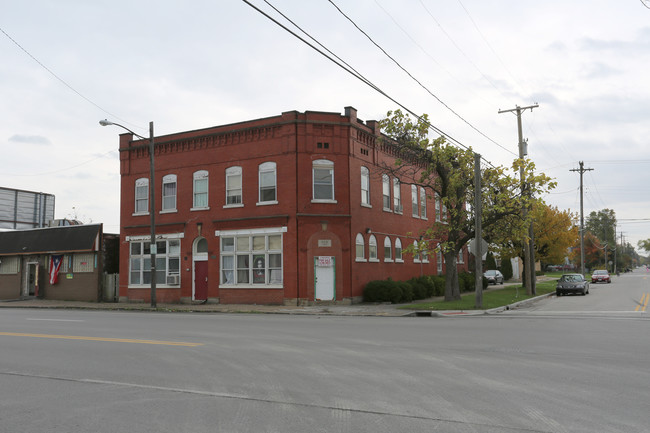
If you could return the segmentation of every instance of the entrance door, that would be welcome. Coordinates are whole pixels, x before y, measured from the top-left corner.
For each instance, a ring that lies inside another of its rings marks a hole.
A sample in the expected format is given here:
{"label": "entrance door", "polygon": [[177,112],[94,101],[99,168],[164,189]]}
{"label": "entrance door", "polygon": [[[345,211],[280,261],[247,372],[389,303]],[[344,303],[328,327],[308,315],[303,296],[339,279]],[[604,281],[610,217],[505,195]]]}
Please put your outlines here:
{"label": "entrance door", "polygon": [[315,300],[325,301],[334,300],[336,299],[335,290],[335,257],[325,256],[315,257],[314,265],[315,285]]}
{"label": "entrance door", "polygon": [[208,261],[194,261],[194,274],[195,278],[194,285],[195,290],[194,297],[195,300],[207,300],[208,284]]}
{"label": "entrance door", "polygon": [[31,262],[27,264],[26,274],[27,272],[26,284],[23,292],[24,296],[38,296],[39,280],[39,262]]}

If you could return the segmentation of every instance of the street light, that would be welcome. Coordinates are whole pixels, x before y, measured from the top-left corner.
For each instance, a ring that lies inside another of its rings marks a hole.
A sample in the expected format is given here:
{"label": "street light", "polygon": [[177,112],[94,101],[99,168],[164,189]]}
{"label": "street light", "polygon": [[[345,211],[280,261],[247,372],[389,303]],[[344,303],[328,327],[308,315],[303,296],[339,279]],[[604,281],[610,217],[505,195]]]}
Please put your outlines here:
{"label": "street light", "polygon": [[[150,192],[150,203],[149,207],[150,219],[150,250],[151,272],[151,295],[151,307],[156,309],[156,256],[157,250],[156,246],[155,225],[155,182],[154,159],[154,125],[152,120],[149,124],[149,138],[150,172],[149,188]],[[141,139],[146,140],[148,139],[134,132],[128,128],[122,125],[105,119],[98,122],[102,126],[107,126],[112,125],[120,127]]]}

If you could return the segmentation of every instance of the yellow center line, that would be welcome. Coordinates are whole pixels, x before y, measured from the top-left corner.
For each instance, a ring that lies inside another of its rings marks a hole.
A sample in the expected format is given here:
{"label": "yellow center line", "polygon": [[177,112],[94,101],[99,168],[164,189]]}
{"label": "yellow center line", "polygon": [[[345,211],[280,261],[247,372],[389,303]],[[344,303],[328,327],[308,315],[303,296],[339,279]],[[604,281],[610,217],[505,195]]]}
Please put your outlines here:
{"label": "yellow center line", "polygon": [[35,337],[38,338],[63,339],[93,341],[113,342],[132,343],[143,344],[164,345],[179,346],[194,347],[204,345],[201,343],[179,342],[168,341],[152,340],[129,339],[121,338],[90,337],[84,336],[54,335],[48,334],[19,333],[5,332],[0,332],[0,335],[9,336]]}
{"label": "yellow center line", "polygon": [[644,293],[641,298],[640,302],[639,303],[635,309],[635,311],[638,311],[645,312],[647,308],[648,304],[650,300],[650,293]]}

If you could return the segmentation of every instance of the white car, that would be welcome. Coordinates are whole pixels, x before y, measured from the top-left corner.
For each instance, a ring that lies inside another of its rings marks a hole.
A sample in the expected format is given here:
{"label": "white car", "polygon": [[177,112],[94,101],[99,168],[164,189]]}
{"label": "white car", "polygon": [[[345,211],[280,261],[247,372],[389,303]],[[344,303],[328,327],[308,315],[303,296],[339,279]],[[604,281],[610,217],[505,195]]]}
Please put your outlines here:
{"label": "white car", "polygon": [[487,280],[489,285],[490,284],[503,284],[504,280],[504,277],[502,273],[498,270],[488,270],[484,272],[484,276]]}

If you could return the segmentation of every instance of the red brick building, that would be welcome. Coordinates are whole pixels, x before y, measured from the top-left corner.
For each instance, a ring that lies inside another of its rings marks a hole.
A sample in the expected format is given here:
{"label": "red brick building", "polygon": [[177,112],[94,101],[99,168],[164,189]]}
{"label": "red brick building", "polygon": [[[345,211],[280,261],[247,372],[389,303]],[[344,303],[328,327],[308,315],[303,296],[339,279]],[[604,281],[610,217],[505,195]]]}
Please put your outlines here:
{"label": "red brick building", "polygon": [[[322,301],[359,302],[367,281],[389,278],[400,280],[443,272],[442,257],[433,253],[418,258],[403,251],[415,242],[417,234],[442,214],[435,201],[422,190],[382,174],[379,167],[382,162],[392,163],[394,159],[378,140],[380,132],[377,121],[359,121],[355,108],[345,107],[345,114],[320,112],[285,112],[278,116],[157,137],[155,142],[157,269],[157,302],[183,302],[202,301],[226,303],[299,304]],[[133,140],[132,134],[121,134],[120,139],[121,194],[120,301],[150,301],[149,222],[149,158],[147,141]],[[461,257],[461,267],[465,270],[466,257]]]}

